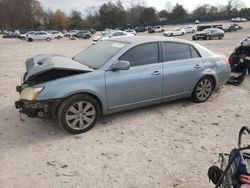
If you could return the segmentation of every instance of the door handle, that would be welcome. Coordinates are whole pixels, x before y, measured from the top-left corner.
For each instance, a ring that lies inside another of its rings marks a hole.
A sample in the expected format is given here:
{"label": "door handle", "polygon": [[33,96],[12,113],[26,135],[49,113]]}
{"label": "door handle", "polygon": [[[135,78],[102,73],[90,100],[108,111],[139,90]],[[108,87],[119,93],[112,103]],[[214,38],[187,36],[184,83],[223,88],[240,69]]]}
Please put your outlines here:
{"label": "door handle", "polygon": [[155,71],[150,75],[160,75],[161,74],[160,71]]}
{"label": "door handle", "polygon": [[201,65],[197,64],[194,66],[194,68],[199,69],[201,68]]}

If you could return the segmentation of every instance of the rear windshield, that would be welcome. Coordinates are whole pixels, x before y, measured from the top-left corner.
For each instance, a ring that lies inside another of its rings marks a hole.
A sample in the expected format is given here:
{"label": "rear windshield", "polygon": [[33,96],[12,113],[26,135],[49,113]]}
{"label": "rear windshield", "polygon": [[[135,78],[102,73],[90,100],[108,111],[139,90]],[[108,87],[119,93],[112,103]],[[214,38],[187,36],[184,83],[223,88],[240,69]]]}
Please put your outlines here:
{"label": "rear windshield", "polygon": [[89,67],[94,69],[98,69],[101,67],[117,53],[125,47],[125,46],[129,44],[127,43],[112,41],[102,41],[88,48],[73,58],[73,60],[77,62],[85,65]]}

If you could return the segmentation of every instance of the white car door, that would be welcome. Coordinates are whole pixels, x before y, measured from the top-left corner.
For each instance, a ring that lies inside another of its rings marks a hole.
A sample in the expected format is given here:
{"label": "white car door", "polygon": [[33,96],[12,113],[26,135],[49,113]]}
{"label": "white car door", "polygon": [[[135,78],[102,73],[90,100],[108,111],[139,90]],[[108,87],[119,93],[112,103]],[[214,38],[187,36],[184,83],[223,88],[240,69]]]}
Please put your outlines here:
{"label": "white car door", "polygon": [[33,39],[36,40],[42,40],[43,38],[43,32],[37,32],[34,37]]}
{"label": "white car door", "polygon": [[179,29],[177,30],[176,31],[176,35],[181,35],[182,33],[183,32]]}
{"label": "white car door", "polygon": [[42,32],[41,35],[41,40],[44,40],[49,37],[49,34],[48,34],[44,32]]}
{"label": "white car door", "polygon": [[112,38],[114,38],[118,37],[123,36],[123,32],[117,32],[112,34]]}

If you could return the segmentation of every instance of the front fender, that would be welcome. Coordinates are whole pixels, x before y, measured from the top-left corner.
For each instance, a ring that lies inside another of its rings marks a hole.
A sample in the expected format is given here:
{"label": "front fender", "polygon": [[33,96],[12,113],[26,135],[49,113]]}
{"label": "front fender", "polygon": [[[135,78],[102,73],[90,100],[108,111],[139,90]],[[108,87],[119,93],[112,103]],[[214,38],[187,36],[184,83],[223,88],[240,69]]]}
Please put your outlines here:
{"label": "front fender", "polygon": [[48,83],[40,84],[39,87],[43,85],[44,88],[38,97],[37,100],[44,100],[59,99],[63,99],[75,94],[82,93],[88,93],[95,96],[96,97],[101,101],[103,107],[107,107],[106,99],[105,80],[104,73],[103,69],[101,72],[100,70],[89,73],[83,74],[62,78],[60,79],[47,82]]}

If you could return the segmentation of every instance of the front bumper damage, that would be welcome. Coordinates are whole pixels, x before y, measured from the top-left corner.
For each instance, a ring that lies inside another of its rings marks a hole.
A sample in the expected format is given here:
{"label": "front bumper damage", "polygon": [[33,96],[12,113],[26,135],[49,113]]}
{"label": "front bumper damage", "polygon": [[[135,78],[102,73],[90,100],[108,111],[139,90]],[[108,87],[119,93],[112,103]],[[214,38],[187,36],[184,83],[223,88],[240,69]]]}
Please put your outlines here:
{"label": "front bumper damage", "polygon": [[50,115],[49,104],[45,102],[37,101],[31,101],[19,100],[15,102],[15,107],[21,111],[19,112],[25,114],[29,117],[33,118],[37,117],[45,119],[50,119],[51,117]]}
{"label": "front bumper damage", "polygon": [[[19,111],[19,112],[26,115],[31,118],[54,119],[56,118],[56,110],[61,100],[60,99],[46,100],[39,101],[37,100],[32,101],[20,99],[21,100],[16,101],[15,104],[15,108],[20,110]],[[22,88],[21,86],[17,86],[16,88],[17,92],[21,92]]]}

